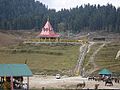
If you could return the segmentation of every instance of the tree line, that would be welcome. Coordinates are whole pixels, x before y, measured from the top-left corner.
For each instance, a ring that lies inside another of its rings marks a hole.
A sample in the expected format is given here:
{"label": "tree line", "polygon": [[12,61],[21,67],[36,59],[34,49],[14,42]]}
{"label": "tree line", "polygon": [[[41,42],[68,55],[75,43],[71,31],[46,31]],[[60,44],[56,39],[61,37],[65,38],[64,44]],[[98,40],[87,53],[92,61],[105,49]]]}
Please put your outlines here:
{"label": "tree line", "polygon": [[60,32],[66,32],[77,33],[83,31],[97,31],[104,30],[108,32],[120,32],[120,7],[118,8],[117,8],[111,4],[103,5],[104,6],[96,5],[92,5],[88,4],[86,5],[76,6],[75,8],[67,9],[62,9],[59,11],[54,10],[56,9],[48,9],[48,7],[40,2],[39,1],[31,0],[0,0],[0,29],[3,30],[22,30],[20,29],[28,30],[32,29],[36,30],[40,30],[42,28],[46,21],[49,16],[49,18],[51,23],[55,31]]}

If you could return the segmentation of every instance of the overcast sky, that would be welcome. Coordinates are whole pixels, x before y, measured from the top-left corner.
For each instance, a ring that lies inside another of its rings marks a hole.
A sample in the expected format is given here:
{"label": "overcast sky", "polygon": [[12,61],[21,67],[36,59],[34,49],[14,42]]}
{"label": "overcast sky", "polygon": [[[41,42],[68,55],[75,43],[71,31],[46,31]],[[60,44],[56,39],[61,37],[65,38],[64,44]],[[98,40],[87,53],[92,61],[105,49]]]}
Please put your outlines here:
{"label": "overcast sky", "polygon": [[117,7],[119,7],[120,5],[120,0],[36,0],[39,1],[46,5],[47,6],[48,4],[48,8],[56,9],[57,11],[62,9],[63,8],[69,9],[70,8],[76,7],[78,4],[78,6],[90,3],[91,4],[93,5],[94,4],[106,5],[108,3],[112,4]]}

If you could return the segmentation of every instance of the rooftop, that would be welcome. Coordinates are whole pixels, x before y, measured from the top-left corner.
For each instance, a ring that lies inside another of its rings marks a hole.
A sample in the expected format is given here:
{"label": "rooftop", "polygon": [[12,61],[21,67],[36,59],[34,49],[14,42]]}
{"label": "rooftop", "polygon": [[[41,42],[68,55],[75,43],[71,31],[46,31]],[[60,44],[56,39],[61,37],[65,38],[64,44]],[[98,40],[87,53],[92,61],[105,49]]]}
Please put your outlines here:
{"label": "rooftop", "polygon": [[53,28],[52,27],[52,26],[48,20],[45,25],[42,29],[42,30],[38,36],[36,37],[60,37],[60,35],[54,32]]}
{"label": "rooftop", "polygon": [[32,72],[31,71],[26,64],[0,64],[0,74],[1,78],[3,76],[22,76],[27,77],[28,76],[32,76]]}

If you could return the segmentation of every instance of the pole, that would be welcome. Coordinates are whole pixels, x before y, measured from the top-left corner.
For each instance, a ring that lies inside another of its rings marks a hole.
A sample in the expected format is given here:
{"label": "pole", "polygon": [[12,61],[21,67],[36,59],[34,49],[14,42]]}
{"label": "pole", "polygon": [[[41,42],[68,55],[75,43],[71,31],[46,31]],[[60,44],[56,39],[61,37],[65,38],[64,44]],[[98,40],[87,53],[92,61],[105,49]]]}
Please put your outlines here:
{"label": "pole", "polygon": [[13,76],[11,76],[11,90],[13,90]]}
{"label": "pole", "polygon": [[28,90],[29,90],[29,77],[27,77],[27,86],[28,84],[27,89]]}
{"label": "pole", "polygon": [[6,76],[4,76],[4,81],[3,86],[4,90],[7,90],[6,83]]}

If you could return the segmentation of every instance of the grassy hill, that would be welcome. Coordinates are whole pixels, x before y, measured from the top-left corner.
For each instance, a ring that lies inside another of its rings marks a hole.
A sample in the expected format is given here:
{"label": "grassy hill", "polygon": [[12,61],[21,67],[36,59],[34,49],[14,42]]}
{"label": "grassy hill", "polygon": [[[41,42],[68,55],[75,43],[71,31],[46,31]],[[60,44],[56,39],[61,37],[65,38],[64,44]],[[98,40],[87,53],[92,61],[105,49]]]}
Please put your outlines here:
{"label": "grassy hill", "polygon": [[[120,75],[120,68],[119,70],[120,66],[120,57],[117,59],[115,59],[116,56],[118,51],[120,50],[120,42],[113,42],[109,43],[105,43],[107,44],[101,49],[100,50],[96,55],[94,59],[95,64],[97,65],[99,69],[91,74],[97,74],[100,69],[105,68],[106,68],[112,71],[112,72],[117,74]],[[98,43],[94,44],[91,48],[89,53],[87,53],[87,54],[84,61],[84,67],[85,67],[87,71],[94,69],[92,64],[90,63],[87,62],[90,62],[89,61],[89,60],[91,56],[97,49],[98,47],[99,49],[99,46],[103,43]],[[88,64],[88,65],[86,64],[89,63]]]}
{"label": "grassy hill", "polygon": [[0,63],[25,63],[26,60],[29,67],[30,67],[33,72],[33,73],[40,74],[48,74],[52,75],[57,73],[66,74],[71,73],[71,71],[69,70],[73,69],[77,61],[78,56],[79,52],[79,46],[72,46],[74,45],[66,46],[57,46],[51,45],[53,46],[43,45],[28,45],[18,44],[25,39],[34,38],[36,35],[37,37],[38,32],[30,31],[1,31],[0,34],[0,46],[1,44],[0,51]]}
{"label": "grassy hill", "polygon": [[[18,43],[22,42],[24,39],[33,38],[38,34],[38,32],[30,31],[0,31],[0,63],[25,63],[26,60],[27,62],[27,63],[33,72],[33,73],[40,74],[48,74],[53,75],[57,73],[66,74],[70,74],[73,72],[70,70],[73,70],[77,61],[79,54],[79,45],[75,46],[72,45],[68,46],[59,46],[51,45],[53,46],[43,45],[22,45]],[[119,40],[118,42],[114,41],[117,39],[113,39],[114,42],[108,43],[96,54],[95,58],[95,62],[99,68],[99,70],[103,68],[105,68],[109,69],[113,72],[120,74],[120,58],[116,59],[115,58],[115,57],[117,53],[119,49],[120,51],[120,44]],[[86,56],[83,65],[88,70],[92,69],[94,67],[90,64],[86,65],[88,62],[90,57],[95,51],[102,43],[97,43],[92,46],[91,47],[90,51]],[[112,36],[116,37],[113,35],[112,35]],[[95,73],[99,71],[94,72]]]}
{"label": "grassy hill", "polygon": [[119,73],[120,75],[120,57],[117,59],[115,59],[116,56],[118,51],[120,50],[120,42],[112,42],[114,43],[109,43],[104,46],[96,56],[95,61],[97,64],[98,66],[99,64],[100,68],[107,68],[111,70],[112,72]]}
{"label": "grassy hill", "polygon": [[0,32],[0,46],[8,46],[16,43],[16,40],[14,35],[2,32]]}
{"label": "grassy hill", "polygon": [[0,46],[8,46],[15,45],[20,43],[25,39],[33,38],[37,36],[39,32],[37,32],[30,30],[21,30],[15,31],[17,30],[0,30]]}
{"label": "grassy hill", "polygon": [[42,45],[37,46],[31,46],[27,45],[23,46],[14,46],[3,48],[0,49],[0,63],[25,63],[26,60],[27,64],[31,69],[34,74],[44,74],[55,75],[56,73],[67,74],[67,75],[72,73],[71,72],[71,71],[74,67],[77,61],[78,56],[79,52],[79,46],[46,46],[48,45],[40,46]]}

